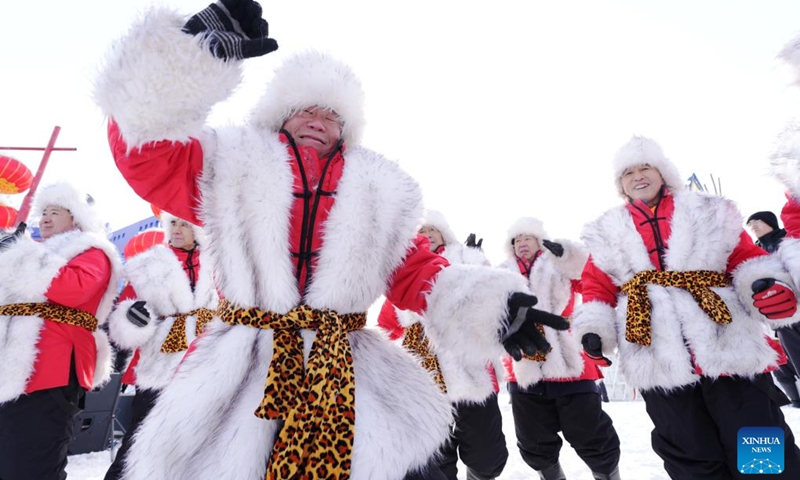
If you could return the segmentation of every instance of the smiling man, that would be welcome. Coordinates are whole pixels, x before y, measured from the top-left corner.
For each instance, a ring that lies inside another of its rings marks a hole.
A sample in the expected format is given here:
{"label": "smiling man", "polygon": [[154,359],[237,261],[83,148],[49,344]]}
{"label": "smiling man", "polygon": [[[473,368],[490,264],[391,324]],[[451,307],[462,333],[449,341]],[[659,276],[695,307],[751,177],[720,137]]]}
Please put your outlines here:
{"label": "smiling man", "polygon": [[800,476],[800,454],[779,406],[789,403],[766,372],[778,367],[780,353],[763,333],[765,324],[777,328],[798,322],[795,287],[779,260],[756,246],[742,228],[742,218],[733,202],[718,196],[684,190],[678,170],[653,140],[636,136],[618,151],[614,162],[615,182],[626,204],[612,209],[586,225],[582,237],[592,255],[582,275],[583,304],[577,308],[572,326],[590,357],[601,358],[619,348],[619,366],[628,384],[640,390],[655,428],[652,437],[653,450],[664,460],[666,470],[673,479],[704,478],[740,478],[735,454],[739,429],[748,426],[783,427],[786,437],[785,471],[793,478]]}

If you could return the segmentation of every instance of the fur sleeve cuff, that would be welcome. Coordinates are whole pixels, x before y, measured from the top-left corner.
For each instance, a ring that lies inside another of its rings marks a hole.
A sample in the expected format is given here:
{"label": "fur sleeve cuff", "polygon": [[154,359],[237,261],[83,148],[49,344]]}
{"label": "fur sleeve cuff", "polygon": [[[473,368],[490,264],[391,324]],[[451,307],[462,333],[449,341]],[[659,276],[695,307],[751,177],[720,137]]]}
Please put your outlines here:
{"label": "fur sleeve cuff", "polygon": [[416,323],[421,321],[421,317],[413,312],[408,311],[399,309],[394,306],[397,317],[398,322],[402,327],[407,328]]}
{"label": "fur sleeve cuff", "polygon": [[200,37],[187,34],[180,30],[187,19],[173,11],[154,8],[135,24],[125,37],[115,43],[108,54],[95,83],[94,96],[103,113],[115,119],[130,149],[158,140],[188,141],[190,136],[198,135],[213,105],[228,97],[241,79],[240,62],[222,60],[214,57],[202,43]]}
{"label": "fur sleeve cuff", "polygon": [[[739,265],[733,273],[733,286],[742,305],[753,317],[762,319],[772,328],[779,328],[797,323],[800,319],[800,312],[789,318],[777,320],[770,320],[763,316],[753,304],[753,298],[752,283],[758,279],[767,278],[773,278],[789,285],[799,297],[796,285],[782,260],[792,257],[796,259],[798,253],[796,249],[799,245],[789,244],[784,258],[781,254],[757,257],[746,261]],[[779,252],[783,251],[785,245],[781,244]]]}
{"label": "fur sleeve cuff", "polygon": [[115,344],[124,349],[128,349],[132,350],[138,348],[146,343],[154,334],[156,330],[155,321],[151,312],[151,321],[145,326],[141,327],[132,323],[127,317],[127,312],[131,305],[139,299],[130,299],[120,302],[109,316],[109,333]]}
{"label": "fur sleeve cuff", "polygon": [[553,240],[562,245],[564,249],[564,254],[560,257],[552,256],[555,265],[571,279],[580,279],[582,273],[589,256],[588,252],[582,244],[570,240],[562,239]]}
{"label": "fur sleeve cuff", "polygon": [[68,259],[49,251],[41,244],[26,237],[19,240],[10,247],[0,251],[0,271],[7,272],[13,272],[13,281],[0,282],[0,300],[8,302],[45,301],[44,295],[53,279],[61,268],[68,263]]}
{"label": "fur sleeve cuff", "polygon": [[580,343],[583,336],[588,333],[594,333],[600,336],[602,343],[603,351],[606,356],[612,355],[618,344],[614,309],[608,304],[598,301],[592,301],[580,305],[576,308],[571,325],[571,329],[576,340]]}
{"label": "fur sleeve cuff", "polygon": [[[486,364],[506,353],[498,337],[498,332],[506,327],[507,303],[510,294],[517,291],[528,292],[524,276],[495,268],[465,265],[452,265],[439,273],[427,300],[428,307],[423,319],[426,334],[429,338],[443,368],[456,368],[468,377],[485,370]],[[446,378],[449,390],[458,390],[457,379],[453,376]]]}
{"label": "fur sleeve cuff", "polygon": [[110,379],[113,361],[114,356],[107,336],[103,330],[98,330],[93,333],[95,341],[97,353],[94,377],[93,378],[93,388],[98,388],[106,384]]}

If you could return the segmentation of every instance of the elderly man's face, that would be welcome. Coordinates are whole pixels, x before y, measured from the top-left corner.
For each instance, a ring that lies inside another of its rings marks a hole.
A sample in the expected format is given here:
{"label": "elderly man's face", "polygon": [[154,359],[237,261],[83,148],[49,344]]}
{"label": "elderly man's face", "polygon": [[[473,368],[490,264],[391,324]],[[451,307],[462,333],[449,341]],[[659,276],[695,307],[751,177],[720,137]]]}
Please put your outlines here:
{"label": "elderly man's face", "polygon": [[629,168],[623,171],[621,181],[624,193],[633,200],[641,200],[649,206],[655,205],[661,188],[665,183],[659,171],[649,165],[645,164]]}
{"label": "elderly man's face", "polygon": [[341,137],[342,129],[341,119],[334,111],[314,106],[296,112],[286,120],[283,127],[293,138],[298,145],[314,148],[320,158],[325,158],[332,153]]}
{"label": "elderly man's face", "polygon": [[443,237],[440,231],[435,228],[431,226],[425,226],[421,227],[418,233],[424,236],[429,240],[430,244],[430,250],[435,251],[439,246],[443,245]]}
{"label": "elderly man's face", "polygon": [[43,212],[39,224],[40,234],[43,239],[47,239],[55,235],[69,231],[76,228],[73,221],[73,217],[69,210],[55,205],[48,205]]}
{"label": "elderly man's face", "polygon": [[172,219],[170,224],[171,230],[171,234],[169,242],[173,247],[189,250],[191,250],[194,246],[195,239],[193,227],[187,221],[180,219]]}
{"label": "elderly man's face", "polygon": [[530,261],[536,254],[540,250],[538,237],[528,234],[521,234],[514,237],[514,242],[513,244],[515,255]]}

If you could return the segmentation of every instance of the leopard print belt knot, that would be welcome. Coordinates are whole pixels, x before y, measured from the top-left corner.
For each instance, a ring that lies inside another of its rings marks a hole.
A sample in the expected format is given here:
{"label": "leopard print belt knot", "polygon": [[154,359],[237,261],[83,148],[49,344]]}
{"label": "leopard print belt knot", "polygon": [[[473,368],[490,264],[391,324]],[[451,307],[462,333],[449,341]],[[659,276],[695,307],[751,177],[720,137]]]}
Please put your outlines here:
{"label": "leopard print belt knot", "polygon": [[97,331],[98,321],[94,315],[86,311],[58,304],[42,302],[44,303],[19,303],[0,306],[0,315],[5,316],[36,316],[41,318],[59,323],[81,327],[91,332]]}
{"label": "leopard print belt knot", "polygon": [[420,322],[417,322],[406,328],[403,341],[403,346],[421,359],[423,367],[434,375],[434,379],[444,393],[447,393],[447,388],[442,374],[440,365],[437,356],[431,351],[428,339],[424,334],[424,328]]}
{"label": "leopard print belt knot", "polygon": [[161,353],[178,353],[188,350],[188,341],[186,333],[186,321],[188,317],[196,316],[195,336],[200,336],[203,332],[207,324],[212,321],[217,312],[216,310],[212,310],[205,308],[199,308],[189,312],[159,317],[162,319],[169,317],[176,317],[167,336],[162,344],[161,349]]}
{"label": "leopard print belt knot", "polygon": [[674,287],[681,288],[689,292],[703,311],[714,321],[719,324],[729,324],[732,320],[730,311],[722,299],[709,287],[725,287],[731,284],[730,276],[724,273],[704,270],[680,272],[674,271],[661,271],[649,270],[640,272],[622,286],[620,290],[628,296],[625,337],[628,342],[646,346],[651,345],[651,312],[652,306],[647,291],[647,285],[652,284],[667,287]]}
{"label": "leopard print belt knot", "polygon": [[[301,305],[284,314],[252,308],[240,308],[223,299],[220,304],[220,315],[223,321],[231,325],[240,325],[273,330],[273,356],[270,363],[264,397],[254,414],[260,418],[285,420],[274,445],[267,469],[266,478],[270,480],[300,479],[349,479],[354,436],[355,418],[355,385],[352,353],[347,333],[364,328],[367,319],[366,313],[340,314],[332,310],[320,310]],[[303,369],[303,342],[299,329],[317,329],[305,373]]]}

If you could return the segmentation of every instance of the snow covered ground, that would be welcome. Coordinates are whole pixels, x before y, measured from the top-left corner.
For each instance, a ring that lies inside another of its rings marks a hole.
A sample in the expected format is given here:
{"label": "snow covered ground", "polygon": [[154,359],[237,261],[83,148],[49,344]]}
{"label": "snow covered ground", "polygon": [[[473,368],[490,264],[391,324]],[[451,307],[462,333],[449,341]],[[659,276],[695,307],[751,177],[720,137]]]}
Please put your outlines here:
{"label": "snow covered ground", "polygon": [[[612,418],[622,443],[621,472],[623,480],[668,480],[661,461],[650,449],[650,434],[652,425],[645,411],[644,403],[640,401],[604,403],[604,408]],[[516,447],[512,415],[507,394],[501,394],[500,403],[504,420],[504,429],[510,454],[509,461],[500,479],[505,480],[529,480],[537,477],[533,472],[522,460]],[[102,480],[110,461],[109,452],[96,452],[94,453],[70,456],[67,471],[71,480]],[[585,465],[565,442],[562,452],[561,462],[568,480],[591,480],[591,474]],[[784,406],[783,411],[788,423],[796,435],[800,430],[800,410]],[[459,468],[460,479],[465,478],[464,468]]]}

